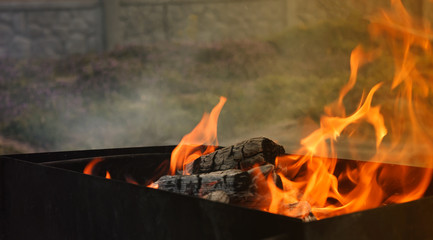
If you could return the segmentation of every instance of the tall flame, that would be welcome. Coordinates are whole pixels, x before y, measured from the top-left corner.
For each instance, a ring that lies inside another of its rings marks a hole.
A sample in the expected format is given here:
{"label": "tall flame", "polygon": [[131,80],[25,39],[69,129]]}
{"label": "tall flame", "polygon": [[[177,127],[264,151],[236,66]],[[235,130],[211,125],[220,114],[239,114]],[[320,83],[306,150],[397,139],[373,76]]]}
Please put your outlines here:
{"label": "tall flame", "polygon": [[[291,212],[283,211],[278,206],[306,200],[310,203],[313,212],[318,219],[350,212],[377,207],[384,204],[410,201],[422,197],[432,179],[433,154],[432,125],[429,121],[433,117],[427,97],[432,87],[433,81],[425,77],[418,68],[419,51],[424,50],[423,54],[428,57],[432,56],[430,41],[433,35],[428,23],[412,19],[399,0],[391,0],[392,9],[388,11],[383,10],[371,18],[370,31],[373,38],[383,38],[387,40],[386,46],[370,51],[365,51],[360,45],[352,51],[350,62],[351,72],[349,82],[342,88],[337,103],[325,109],[328,115],[321,118],[320,127],[301,141],[302,146],[296,155],[278,157],[276,163],[281,170],[280,176],[284,186],[283,190],[275,187],[273,181],[268,181],[268,187],[272,197],[268,207],[269,211],[289,215]],[[394,91],[397,96],[394,103],[394,110],[385,116],[381,111],[380,106],[372,106],[373,95],[384,83],[378,83],[370,91],[366,98],[354,113],[346,118],[343,103],[344,97],[355,85],[359,67],[377,57],[384,51],[388,45],[394,57],[395,74],[390,85],[390,91]],[[350,125],[364,121],[374,127],[376,138],[376,153],[369,162],[357,163],[355,168],[348,166],[342,171],[336,172],[337,159],[334,147],[340,134]],[[380,164],[384,162],[392,162],[402,164],[420,164],[426,168],[416,169],[401,165],[396,166]],[[392,143],[387,146],[381,144],[387,133]],[[385,120],[390,127],[389,132],[385,126]]]}
{"label": "tall flame", "polygon": [[[177,146],[173,151],[171,156],[170,167],[170,174],[174,175],[177,170],[182,170],[185,165],[191,162],[196,159],[202,155],[207,154],[213,152],[218,144],[217,135],[217,126],[218,118],[223,106],[227,99],[224,97],[220,97],[219,103],[214,107],[210,114],[204,113],[203,117],[197,126],[188,134],[183,137],[180,142]],[[206,146],[205,150],[202,146]]]}

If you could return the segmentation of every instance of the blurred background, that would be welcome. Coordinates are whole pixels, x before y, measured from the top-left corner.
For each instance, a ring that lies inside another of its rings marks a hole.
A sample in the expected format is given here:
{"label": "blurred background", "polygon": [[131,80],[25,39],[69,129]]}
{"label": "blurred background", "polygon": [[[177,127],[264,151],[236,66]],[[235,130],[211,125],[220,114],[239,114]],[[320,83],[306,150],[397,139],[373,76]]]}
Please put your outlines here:
{"label": "blurred background", "polygon": [[[161,145],[174,145],[199,122],[204,111],[209,113],[221,95],[229,98],[221,113],[218,129],[220,145],[227,145],[255,136],[266,136],[284,145],[288,152],[299,147],[299,140],[314,129],[323,113],[323,107],[337,99],[339,90],[349,78],[349,65],[350,53],[357,44],[369,42],[367,17],[381,7],[389,7],[389,1],[357,0],[229,0],[46,0],[0,0],[0,154],[31,152]],[[379,81],[393,76],[393,61],[386,55],[360,72],[359,82],[344,101],[349,113],[357,107],[363,92]],[[426,0],[402,1],[412,14],[433,20],[433,2]],[[375,147],[363,140],[367,152]]]}

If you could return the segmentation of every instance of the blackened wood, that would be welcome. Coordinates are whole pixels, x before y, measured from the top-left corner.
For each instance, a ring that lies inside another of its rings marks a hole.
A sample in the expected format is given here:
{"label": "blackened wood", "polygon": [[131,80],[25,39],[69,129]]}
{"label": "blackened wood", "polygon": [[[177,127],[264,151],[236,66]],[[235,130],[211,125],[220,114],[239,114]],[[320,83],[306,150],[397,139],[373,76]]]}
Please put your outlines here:
{"label": "blackened wood", "polygon": [[267,177],[269,173],[273,172],[275,168],[274,165],[270,164],[264,164],[266,165],[259,166],[251,169],[247,171],[249,174],[253,176],[258,175],[258,173],[260,173],[265,177]]}
{"label": "blackened wood", "polygon": [[159,189],[188,195],[199,196],[204,196],[215,191],[224,191],[230,198],[232,200],[238,199],[239,197],[243,198],[246,196],[250,196],[251,178],[248,172],[234,169],[223,171],[219,171],[210,173],[193,175],[168,175],[161,177],[156,183]]}
{"label": "blackened wood", "polygon": [[261,166],[253,168],[247,171],[243,171],[238,169],[231,169],[223,171],[218,171],[209,173],[192,175],[167,175],[162,177],[153,184],[157,189],[183,194],[197,196],[210,200],[219,202],[239,204],[245,206],[255,206],[265,200],[257,191],[261,184],[265,184],[265,180],[269,174],[273,175],[275,182],[275,169],[273,164],[266,164]]}
{"label": "blackened wood", "polygon": [[200,157],[193,161],[193,162],[186,165],[186,173],[192,174],[207,173],[215,171],[221,171],[231,169],[238,169],[247,170],[256,165],[262,165],[268,163],[274,164],[276,156],[284,154],[285,150],[282,146],[265,137],[258,137],[256,138],[252,138],[234,145],[217,150],[214,152]]}

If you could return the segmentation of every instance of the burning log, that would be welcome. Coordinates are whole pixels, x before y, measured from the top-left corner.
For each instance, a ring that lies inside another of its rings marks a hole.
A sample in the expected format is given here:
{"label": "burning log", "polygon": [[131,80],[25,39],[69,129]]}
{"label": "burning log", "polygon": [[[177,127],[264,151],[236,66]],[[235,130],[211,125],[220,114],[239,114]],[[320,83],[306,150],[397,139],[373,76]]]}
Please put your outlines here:
{"label": "burning log", "polygon": [[245,204],[254,198],[257,198],[256,193],[256,182],[258,173],[262,174],[265,176],[274,172],[274,166],[271,164],[267,164],[262,166],[251,169],[248,171],[244,171],[237,169],[231,169],[223,171],[218,171],[209,173],[192,175],[167,175],[162,177],[153,184],[159,189],[172,192],[202,197],[209,200],[228,203],[237,203],[241,202]]}
{"label": "burning log", "polygon": [[252,185],[250,174],[246,172],[236,169],[232,169],[224,171],[218,171],[209,173],[193,175],[167,175],[160,178],[155,184],[158,185],[158,189],[189,195],[197,196],[201,197],[217,191],[223,191],[230,199],[232,201],[239,198],[244,198],[252,195],[250,189]]}
{"label": "burning log", "polygon": [[[256,137],[228,147],[222,148],[206,155],[204,155],[185,165],[183,171],[179,171],[177,175],[169,175],[163,176],[151,186],[163,190],[176,193],[200,197],[208,200],[239,205],[246,207],[260,209],[264,206],[268,206],[270,202],[270,193],[267,185],[270,178],[278,189],[283,189],[283,183],[274,165],[276,157],[285,153],[285,149],[268,138],[260,137]],[[305,221],[310,221],[315,219],[308,202],[302,201],[287,203],[281,202],[279,206],[280,211],[286,215],[299,218]]]}
{"label": "burning log", "polygon": [[256,138],[252,138],[234,145],[217,150],[214,152],[200,157],[185,166],[185,169],[188,174],[194,174],[207,173],[215,171],[222,171],[230,169],[236,169],[247,170],[251,168],[255,165],[263,165],[267,163],[274,164],[276,156],[286,153],[285,152],[284,148],[266,137],[258,137]]}
{"label": "burning log", "polygon": [[218,202],[224,203],[228,203],[230,202],[230,198],[228,194],[227,194],[223,191],[214,191],[216,192],[212,192],[202,197],[205,199]]}
{"label": "burning log", "polygon": [[275,172],[274,162],[276,156],[284,154],[284,148],[267,138],[261,137],[257,137],[239,143],[232,146],[220,149],[212,153],[200,157],[185,166],[187,175],[167,175],[162,177],[152,185],[159,189],[177,193],[201,197],[206,199],[220,202],[250,205],[259,202],[262,197],[257,194],[257,190],[260,184],[259,179],[263,179],[272,173],[273,179],[277,186],[282,186],[279,177]]}

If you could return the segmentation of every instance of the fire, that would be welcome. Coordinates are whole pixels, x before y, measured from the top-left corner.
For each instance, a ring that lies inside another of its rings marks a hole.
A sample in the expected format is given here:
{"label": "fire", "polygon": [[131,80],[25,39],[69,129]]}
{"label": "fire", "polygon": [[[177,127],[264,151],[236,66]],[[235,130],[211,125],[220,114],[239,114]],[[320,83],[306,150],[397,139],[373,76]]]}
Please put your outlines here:
{"label": "fire", "polygon": [[[177,170],[183,170],[185,165],[191,162],[201,156],[215,151],[217,144],[218,146],[217,133],[217,126],[218,118],[223,106],[226,101],[226,97],[220,97],[220,101],[213,109],[210,114],[205,113],[202,118],[198,125],[188,134],[183,137],[180,142],[177,146],[173,151],[171,156],[170,167],[170,174],[174,175]],[[203,145],[207,145],[205,149],[203,149]]]}
{"label": "fire", "polygon": [[[305,217],[312,212],[317,219],[373,208],[388,204],[406,202],[421,198],[432,180],[433,160],[433,126],[431,122],[433,115],[428,97],[433,86],[433,82],[419,65],[419,59],[423,57],[431,59],[432,55],[431,41],[433,33],[428,22],[412,18],[399,0],[391,0],[391,10],[383,10],[369,18],[371,22],[369,28],[373,40],[381,40],[373,49],[357,46],[352,52],[350,58],[351,73],[347,84],[341,88],[338,100],[325,108],[325,114],[320,120],[320,127],[308,136],[301,140],[301,147],[295,154],[276,157],[275,163],[276,174],[270,174],[266,177],[259,172],[255,173],[257,191],[266,195],[267,199],[256,208],[273,213],[296,217]],[[221,97],[219,102],[209,114],[205,113],[201,121],[189,134],[185,135],[172,153],[169,174],[174,175],[178,171],[184,171],[184,166],[205,154],[213,153],[218,145],[217,136],[217,127],[218,117],[227,98]],[[361,99],[358,108],[351,114],[347,116],[343,100],[356,84],[359,70],[362,66],[380,57],[385,52],[390,52],[393,57],[395,73],[390,79],[382,79],[370,89],[367,95]],[[337,159],[336,148],[340,136],[347,133],[350,125],[351,132],[360,131],[357,127],[368,123],[375,132],[376,153],[366,162],[356,161],[343,164]],[[396,96],[390,107],[378,105],[373,104],[375,95],[380,91],[387,91]],[[97,157],[85,167],[84,174],[92,174],[93,167],[103,159]],[[145,184],[151,188],[158,188],[158,184],[152,182]],[[275,176],[281,180],[282,186],[276,186]],[[420,165],[424,168],[413,168],[406,165]],[[128,182],[138,184],[134,180],[127,178]],[[105,178],[111,178],[107,170]],[[385,163],[398,163],[399,165],[383,164]]]}
{"label": "fire", "polygon": [[87,164],[83,171],[84,174],[91,175],[93,174],[93,170],[94,168],[98,163],[103,161],[103,159],[98,157],[96,158],[95,158]]}
{"label": "fire", "polygon": [[[433,118],[427,96],[433,87],[433,83],[418,67],[419,54],[422,49],[424,57],[432,58],[430,41],[433,37],[433,33],[428,23],[412,18],[399,0],[391,0],[391,10],[383,10],[371,17],[369,29],[373,40],[385,39],[386,43],[372,49],[357,46],[352,52],[350,59],[351,74],[348,83],[341,89],[339,97],[335,103],[325,108],[325,114],[320,121],[320,127],[300,142],[302,146],[294,155],[280,156],[275,161],[277,172],[283,186],[277,187],[272,177],[257,177],[260,192],[268,194],[269,199],[258,209],[294,217],[302,217],[310,211],[319,219],[377,207],[387,204],[411,201],[422,197],[432,179],[433,155],[433,127],[429,121]],[[174,174],[186,164],[200,156],[214,151],[216,143],[216,128],[217,118],[226,99],[221,97],[220,103],[215,107],[210,115],[205,115],[197,127],[189,134],[184,137],[178,147],[173,151],[170,174]],[[365,64],[373,61],[387,51],[393,54],[395,73],[390,83],[385,79],[373,86],[354,112],[347,116],[343,103],[344,98],[355,86],[359,69]],[[335,147],[341,134],[346,134],[347,126],[356,127],[362,123],[369,124],[375,131],[376,153],[369,161],[353,163],[339,166]],[[373,106],[374,95],[380,90],[384,91],[388,90],[395,95],[392,111],[382,111],[382,106]],[[411,168],[405,165],[419,164],[425,168]],[[212,145],[204,150],[200,149],[201,144]],[[392,165],[383,163],[397,163],[401,165]]]}
{"label": "fire", "polygon": [[[268,187],[271,192],[272,200],[268,208],[269,212],[274,212],[283,204],[306,201],[311,205],[312,211],[318,219],[376,207],[386,204],[411,201],[422,197],[431,180],[433,160],[431,124],[426,119],[432,118],[427,97],[433,82],[425,77],[417,67],[418,52],[422,49],[427,57],[431,57],[431,49],[430,40],[433,35],[427,22],[422,23],[410,17],[400,1],[391,0],[392,8],[389,12],[384,10],[371,18],[370,31],[373,38],[383,38],[387,40],[387,45],[366,53],[360,45],[352,51],[350,62],[351,72],[349,82],[342,88],[338,102],[326,109],[328,115],[321,117],[320,128],[301,141],[302,147],[296,155],[279,157],[277,163],[281,170],[280,176],[284,185],[284,190],[275,187],[272,181],[268,181]],[[352,115],[346,117],[343,102],[344,97],[355,85],[359,67],[364,63],[371,61],[384,51],[388,45],[394,57],[395,71],[389,90],[396,94],[393,111],[384,115],[379,106],[372,106],[372,100],[375,93],[385,82],[378,83],[372,88],[364,101]],[[367,163],[357,163],[355,167],[347,167],[343,171],[336,173],[337,162],[335,148],[338,138],[348,126],[364,121],[371,124],[375,131],[377,152]],[[396,166],[381,164],[383,162],[392,162],[402,164],[412,164],[415,159],[426,168],[414,170],[402,165]],[[388,147],[381,143],[386,135],[392,141]],[[277,213],[291,215],[287,212],[277,211]],[[422,152],[415,151],[423,145]],[[385,123],[391,127],[387,130]]]}
{"label": "fire", "polygon": [[[84,174],[91,175],[93,174],[93,171],[96,165],[104,160],[100,157],[97,157],[91,160],[85,167],[83,171]],[[107,179],[111,179],[111,175],[110,175],[109,171],[106,171],[105,178]]]}

